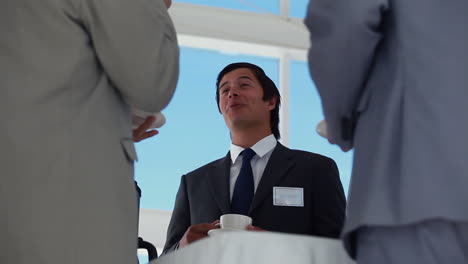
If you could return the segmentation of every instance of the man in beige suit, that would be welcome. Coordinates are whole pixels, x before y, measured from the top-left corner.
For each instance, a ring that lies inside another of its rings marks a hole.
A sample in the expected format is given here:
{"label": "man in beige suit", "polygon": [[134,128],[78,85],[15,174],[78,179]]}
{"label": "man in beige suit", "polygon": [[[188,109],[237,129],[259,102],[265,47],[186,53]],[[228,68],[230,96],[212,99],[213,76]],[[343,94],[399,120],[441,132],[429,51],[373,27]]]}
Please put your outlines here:
{"label": "man in beige suit", "polygon": [[0,2],[0,166],[0,264],[19,263],[80,263],[136,263],[137,225],[137,197],[133,180],[133,163],[136,157],[132,136],[130,106],[146,112],[158,112],[168,104],[174,93],[178,75],[178,47],[175,31],[163,0],[41,0],[5,0]]}

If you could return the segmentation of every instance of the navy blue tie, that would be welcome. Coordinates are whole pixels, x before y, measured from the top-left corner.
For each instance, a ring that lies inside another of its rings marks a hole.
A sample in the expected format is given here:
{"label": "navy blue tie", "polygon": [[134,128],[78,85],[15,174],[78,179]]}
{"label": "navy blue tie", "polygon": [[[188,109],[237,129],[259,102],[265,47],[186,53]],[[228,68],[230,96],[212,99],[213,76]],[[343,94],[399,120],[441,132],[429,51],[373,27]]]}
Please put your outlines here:
{"label": "navy blue tie", "polygon": [[232,213],[248,215],[249,208],[254,195],[254,182],[252,168],[250,162],[255,153],[252,149],[248,148],[242,152],[242,166],[240,172],[236,181],[234,189],[231,203],[231,207]]}

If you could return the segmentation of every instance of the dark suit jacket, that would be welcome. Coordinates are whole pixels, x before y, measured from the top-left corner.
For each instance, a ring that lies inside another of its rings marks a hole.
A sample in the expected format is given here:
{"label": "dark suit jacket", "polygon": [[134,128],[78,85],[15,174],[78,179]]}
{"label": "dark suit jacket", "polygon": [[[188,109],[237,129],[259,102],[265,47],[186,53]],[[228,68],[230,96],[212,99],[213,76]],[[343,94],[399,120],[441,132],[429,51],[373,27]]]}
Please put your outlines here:
{"label": "dark suit jacket", "polygon": [[[303,151],[289,149],[278,143],[272,153],[256,191],[249,212],[255,226],[271,231],[313,235],[327,237],[338,238],[342,229],[345,215],[345,198],[344,193],[335,162],[331,159],[324,156]],[[164,249],[165,253],[175,248],[189,226],[202,223],[210,223],[220,218],[221,215],[231,213],[229,184],[231,160],[229,153],[224,158],[214,161],[183,176],[176,198],[175,206],[168,229],[167,239]],[[304,189],[304,207],[273,206],[273,186],[288,187],[299,187]]]}

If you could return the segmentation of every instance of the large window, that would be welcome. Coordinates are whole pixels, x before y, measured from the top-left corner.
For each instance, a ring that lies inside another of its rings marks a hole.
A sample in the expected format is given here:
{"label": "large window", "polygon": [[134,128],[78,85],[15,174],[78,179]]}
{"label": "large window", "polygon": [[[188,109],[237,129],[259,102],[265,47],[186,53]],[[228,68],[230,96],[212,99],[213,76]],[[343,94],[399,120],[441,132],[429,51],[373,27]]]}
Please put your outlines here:
{"label": "large window", "polygon": [[[140,218],[140,235],[157,246],[160,252],[164,244],[167,226],[173,207],[181,176],[197,168],[226,155],[231,142],[229,132],[217,107],[215,98],[217,73],[229,63],[244,61],[256,64],[263,68],[283,93],[283,105],[282,120],[287,122],[280,123],[285,144],[290,148],[304,150],[324,155],[335,160],[339,169],[343,186],[347,194],[351,169],[351,161],[352,153],[344,153],[337,147],[331,145],[317,134],[315,130],[316,125],[323,117],[319,96],[309,75],[305,55],[309,44],[307,31],[300,20],[305,16],[308,0],[187,0],[173,1],[172,14],[178,34],[180,43],[182,42],[179,81],[175,96],[168,107],[163,112],[168,121],[160,130],[160,134],[136,145],[140,161],[136,165],[136,179],[142,191]],[[284,13],[291,15],[292,19],[284,19]],[[272,15],[259,15],[254,13],[267,13]],[[246,11],[241,13],[230,9]],[[202,5],[211,7],[196,6],[192,4]]]}
{"label": "large window", "polygon": [[[278,15],[280,12],[280,8],[281,0],[267,0],[269,1],[261,0],[180,0],[176,2],[179,2],[204,5],[209,6],[219,7],[239,10],[262,13],[269,13]],[[289,4],[289,15],[293,17],[302,18],[304,17],[309,0],[290,0],[286,2]]]}
{"label": "large window", "polygon": [[[167,124],[160,129],[160,134],[150,139],[137,144],[139,161],[136,165],[136,177],[143,192],[141,207],[146,208],[172,210],[176,192],[182,175],[191,171],[209,162],[224,156],[229,149],[230,139],[229,132],[221,115],[218,111],[215,98],[215,84],[217,75],[222,68],[231,62],[247,61],[257,64],[263,68],[276,84],[278,84],[278,63],[276,59],[230,54],[223,54],[218,52],[191,48],[181,48],[181,72],[177,90],[174,98],[170,104],[163,112],[167,119]],[[318,93],[309,76],[306,62],[292,61],[290,67],[289,138],[289,147],[314,152],[331,157],[337,162],[345,191],[348,189],[351,166],[351,153],[344,153],[337,147],[331,145],[316,133],[315,126],[323,117]]]}

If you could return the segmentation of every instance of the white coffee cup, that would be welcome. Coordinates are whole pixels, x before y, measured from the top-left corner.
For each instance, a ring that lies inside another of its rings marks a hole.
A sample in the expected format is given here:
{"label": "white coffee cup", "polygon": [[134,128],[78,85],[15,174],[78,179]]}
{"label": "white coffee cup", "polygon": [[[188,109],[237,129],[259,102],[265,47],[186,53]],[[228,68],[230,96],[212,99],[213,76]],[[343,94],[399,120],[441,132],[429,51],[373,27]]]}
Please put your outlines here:
{"label": "white coffee cup", "polygon": [[252,224],[252,219],[251,217],[239,214],[225,214],[220,217],[220,225],[221,229],[241,230],[245,230],[246,229],[248,225]]}
{"label": "white coffee cup", "polygon": [[317,133],[321,136],[325,138],[328,138],[328,135],[327,124],[325,120],[322,120],[317,124],[316,129]]}

